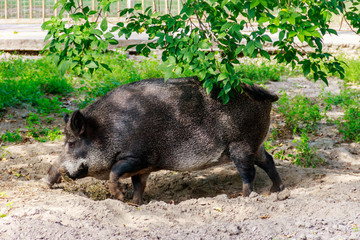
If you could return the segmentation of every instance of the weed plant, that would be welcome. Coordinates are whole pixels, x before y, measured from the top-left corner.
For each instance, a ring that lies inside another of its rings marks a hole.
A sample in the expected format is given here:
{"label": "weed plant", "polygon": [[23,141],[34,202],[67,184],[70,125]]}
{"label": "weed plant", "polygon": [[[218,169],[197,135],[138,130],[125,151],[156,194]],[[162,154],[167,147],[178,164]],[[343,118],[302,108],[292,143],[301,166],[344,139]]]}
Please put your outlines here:
{"label": "weed plant", "polygon": [[316,128],[319,121],[325,117],[320,110],[320,106],[309,98],[302,95],[297,95],[293,98],[291,98],[284,92],[282,92],[280,97],[277,103],[278,105],[276,109],[278,111],[285,117],[285,122],[289,129],[292,131],[296,130],[309,132],[316,131]]}
{"label": "weed plant", "polygon": [[26,127],[28,130],[28,136],[31,137],[40,142],[53,141],[59,139],[63,136],[61,130],[57,127],[55,127],[51,129],[44,127],[41,121],[41,119],[39,115],[32,113],[30,113],[26,120]]}
{"label": "weed plant", "polygon": [[314,147],[310,146],[310,140],[307,132],[302,132],[299,139],[292,140],[295,145],[296,153],[295,155],[289,154],[289,158],[290,156],[292,158],[294,163],[298,166],[307,167],[313,167],[313,168],[319,165],[323,164],[324,161],[319,157],[318,157],[316,153],[316,149]]}
{"label": "weed plant", "polygon": [[345,71],[344,81],[347,83],[359,84],[360,82],[360,59],[359,57],[355,58],[350,58],[342,56],[340,56],[339,59],[343,61],[345,63],[344,67]]}
{"label": "weed plant", "polygon": [[281,64],[277,64],[273,62],[266,62],[256,63],[255,61],[255,64],[244,63],[239,65],[236,67],[239,72],[239,77],[242,79],[247,79],[251,81],[251,82],[255,82],[259,84],[261,84],[265,83],[269,81],[279,81],[281,80],[281,76],[286,74],[287,75],[289,74],[289,70],[286,66]]}
{"label": "weed plant", "polygon": [[349,106],[346,110],[345,108],[345,113],[342,119],[342,121],[337,121],[338,128],[339,130],[343,135],[345,140],[353,141],[356,142],[360,142],[360,107],[358,106]]}
{"label": "weed plant", "polygon": [[12,132],[8,131],[3,134],[0,136],[0,140],[3,142],[20,142],[22,140],[21,136],[19,132],[19,129],[15,130],[15,132]]}
{"label": "weed plant", "polygon": [[341,94],[335,95],[327,92],[322,95],[322,100],[326,103],[325,109],[332,109],[333,106],[340,106],[344,112],[344,116],[340,117],[334,121],[336,124],[340,133],[342,133],[344,140],[349,141],[360,142],[360,91],[346,88],[339,93]]}

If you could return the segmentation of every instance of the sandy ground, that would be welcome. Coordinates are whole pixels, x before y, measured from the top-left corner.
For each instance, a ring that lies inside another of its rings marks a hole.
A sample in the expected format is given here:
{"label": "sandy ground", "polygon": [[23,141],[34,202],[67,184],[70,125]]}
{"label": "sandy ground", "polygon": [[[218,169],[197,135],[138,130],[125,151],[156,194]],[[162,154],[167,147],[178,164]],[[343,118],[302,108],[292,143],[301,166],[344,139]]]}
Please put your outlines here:
{"label": "sandy ground", "polygon": [[[255,191],[247,198],[241,197],[241,179],[232,163],[226,165],[196,172],[180,172],[162,171],[154,173],[150,176],[144,197],[146,204],[138,206],[112,199],[109,195],[107,183],[91,178],[87,178],[61,183],[50,189],[42,181],[50,164],[55,161],[62,147],[62,141],[43,143],[29,143],[12,145],[2,151],[5,157],[0,163],[0,214],[6,214],[0,221],[0,239],[360,239],[360,144],[350,143],[343,143],[335,127],[324,124],[320,127],[321,136],[312,141],[327,164],[316,168],[303,168],[295,166],[288,161],[275,160],[287,189],[280,193],[269,194],[270,181],[262,169],[257,169]],[[323,87],[319,82],[315,84],[300,78],[269,84],[267,87],[277,92],[282,89],[292,93],[299,93],[315,97]],[[131,188],[130,181],[124,181],[127,201],[131,199]],[[337,81],[333,80],[326,91],[339,92]],[[11,126],[1,121],[2,128]],[[272,127],[278,124],[274,117]],[[281,139],[286,143],[292,142],[288,139]],[[14,128],[20,127],[14,123]]]}

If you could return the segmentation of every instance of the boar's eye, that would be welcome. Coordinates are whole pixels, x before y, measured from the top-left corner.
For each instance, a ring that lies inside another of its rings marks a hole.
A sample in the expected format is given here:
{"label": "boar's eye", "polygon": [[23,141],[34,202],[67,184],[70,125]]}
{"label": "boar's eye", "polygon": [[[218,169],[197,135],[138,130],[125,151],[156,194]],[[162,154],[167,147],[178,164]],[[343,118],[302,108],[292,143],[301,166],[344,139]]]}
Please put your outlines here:
{"label": "boar's eye", "polygon": [[68,142],[68,147],[71,148],[69,149],[74,148],[75,144],[75,142]]}

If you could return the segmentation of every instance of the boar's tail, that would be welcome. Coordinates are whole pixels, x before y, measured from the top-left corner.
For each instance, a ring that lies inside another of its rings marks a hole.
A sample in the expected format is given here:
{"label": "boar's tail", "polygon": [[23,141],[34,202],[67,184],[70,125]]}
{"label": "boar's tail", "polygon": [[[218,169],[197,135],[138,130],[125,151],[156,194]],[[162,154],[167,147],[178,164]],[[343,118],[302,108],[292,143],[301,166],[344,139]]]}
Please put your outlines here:
{"label": "boar's tail", "polygon": [[278,100],[279,99],[277,95],[270,92],[259,86],[255,85],[242,84],[242,86],[241,86],[245,94],[251,98],[252,99],[258,101],[267,101],[274,102]]}

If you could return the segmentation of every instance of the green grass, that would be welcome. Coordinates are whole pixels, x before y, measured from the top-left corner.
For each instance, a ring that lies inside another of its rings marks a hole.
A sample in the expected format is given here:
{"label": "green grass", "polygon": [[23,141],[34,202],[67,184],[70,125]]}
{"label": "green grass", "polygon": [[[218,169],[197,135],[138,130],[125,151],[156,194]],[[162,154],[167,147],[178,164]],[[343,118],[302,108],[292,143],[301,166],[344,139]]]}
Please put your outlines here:
{"label": "green grass", "polygon": [[339,93],[341,94],[336,94],[326,93],[322,94],[321,98],[325,104],[325,110],[331,110],[335,106],[340,106],[344,112],[344,115],[335,120],[329,119],[337,125],[339,132],[343,134],[344,140],[349,141],[360,142],[360,91],[352,89],[347,87]]}
{"label": "green grass", "polygon": [[344,68],[345,70],[345,75],[344,80],[346,83],[359,84],[360,84],[360,57],[354,58],[350,58],[342,56],[338,58],[343,61],[345,64]]}
{"label": "green grass", "polygon": [[315,131],[320,120],[326,116],[321,112],[319,104],[308,98],[302,95],[297,95],[292,98],[283,91],[277,103],[276,111],[280,112],[284,116],[285,120],[285,124],[286,124],[290,131],[294,132],[299,131],[304,131],[308,132]]}
{"label": "green grass", "polygon": [[48,59],[32,60],[24,60],[20,58],[15,60],[5,61],[0,61],[0,109],[1,109],[11,106],[16,106],[24,103],[29,104],[35,108],[41,106],[47,97],[48,94],[57,94],[64,96],[73,91],[73,89],[65,78],[60,75],[54,65]]}
{"label": "green grass", "polygon": [[240,75],[240,78],[250,80],[259,84],[265,83],[269,81],[280,81],[282,76],[289,76],[291,73],[289,68],[283,64],[278,64],[273,61],[269,62],[264,60],[260,58],[260,60],[256,61],[252,61],[238,65],[236,68]]}
{"label": "green grass", "polygon": [[308,167],[313,167],[313,168],[324,163],[324,160],[317,156],[316,152],[316,148],[310,146],[310,140],[307,132],[302,132],[299,138],[300,139],[296,139],[292,142],[295,144],[296,154],[292,155],[290,153],[289,157],[293,158],[293,163],[297,165],[297,166]]}
{"label": "green grass", "polygon": [[20,134],[19,133],[19,129],[18,129],[13,132],[7,131],[3,134],[0,136],[0,140],[4,142],[20,142],[21,140],[22,139]]}

